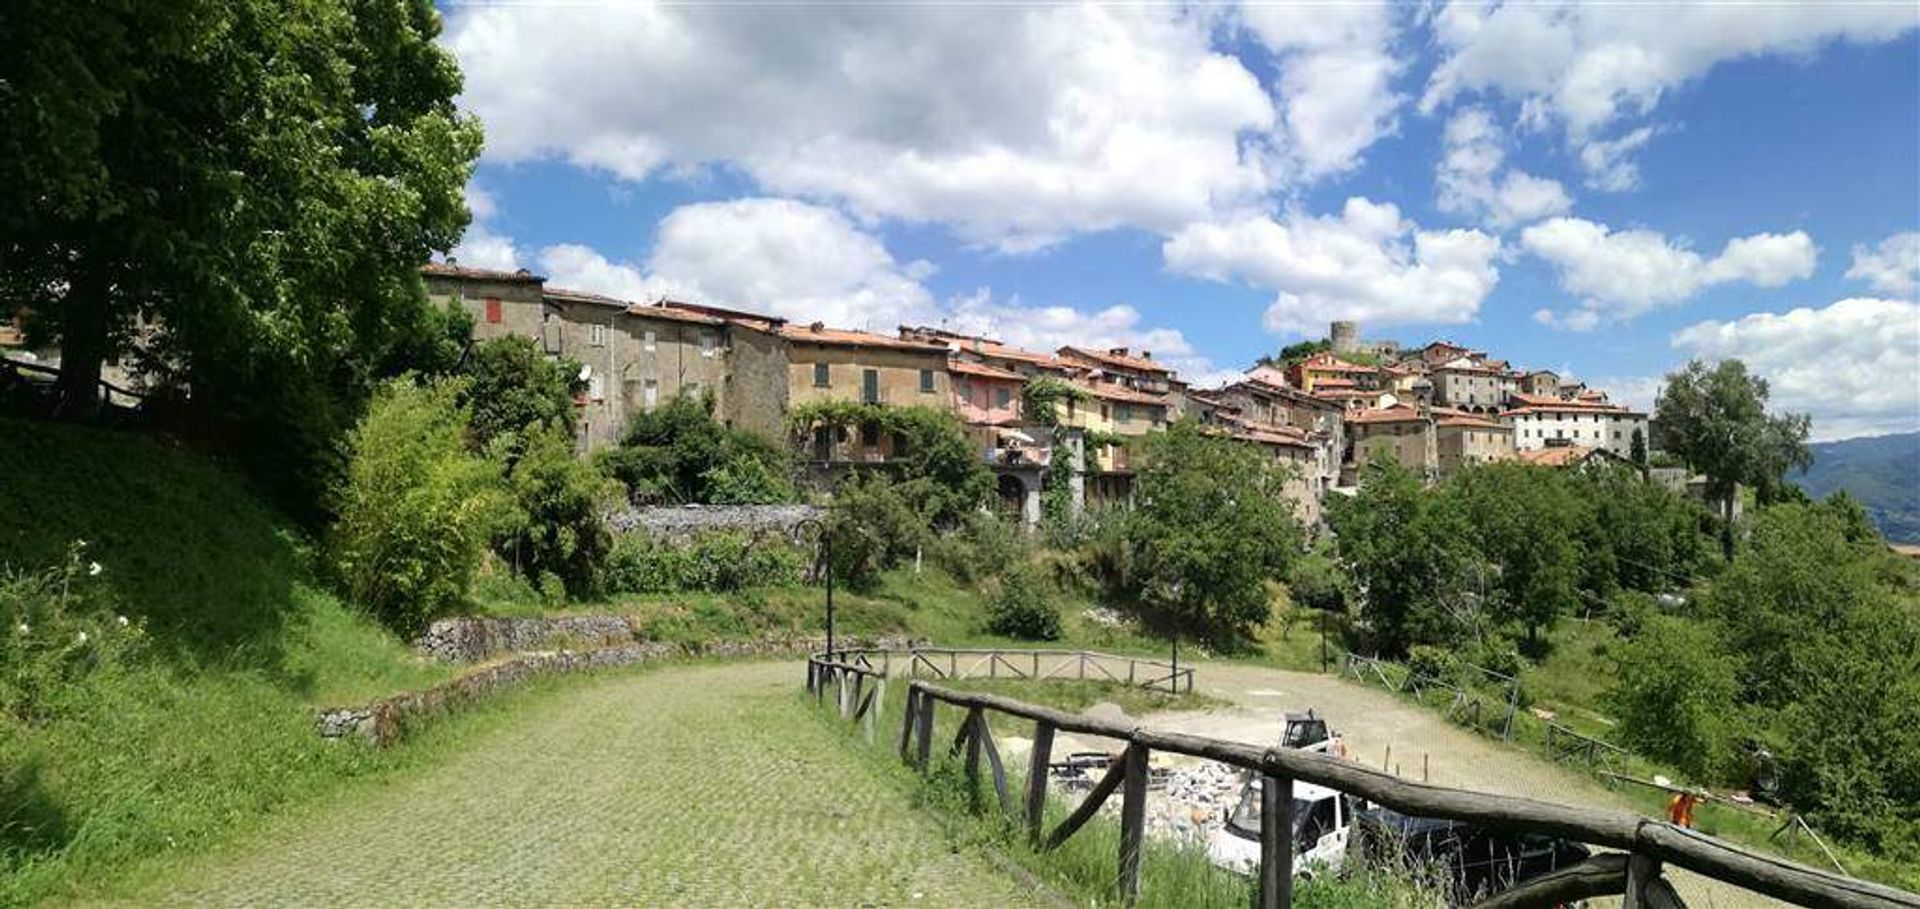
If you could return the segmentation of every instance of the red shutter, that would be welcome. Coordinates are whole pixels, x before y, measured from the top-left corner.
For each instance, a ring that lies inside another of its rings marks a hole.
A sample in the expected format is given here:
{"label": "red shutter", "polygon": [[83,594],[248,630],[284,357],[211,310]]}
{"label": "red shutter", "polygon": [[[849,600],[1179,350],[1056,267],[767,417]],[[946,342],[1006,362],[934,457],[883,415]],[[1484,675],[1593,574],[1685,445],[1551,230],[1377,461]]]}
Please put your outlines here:
{"label": "red shutter", "polygon": [[500,323],[502,319],[502,312],[501,301],[496,298],[488,298],[484,300],[485,306],[484,320],[488,323]]}

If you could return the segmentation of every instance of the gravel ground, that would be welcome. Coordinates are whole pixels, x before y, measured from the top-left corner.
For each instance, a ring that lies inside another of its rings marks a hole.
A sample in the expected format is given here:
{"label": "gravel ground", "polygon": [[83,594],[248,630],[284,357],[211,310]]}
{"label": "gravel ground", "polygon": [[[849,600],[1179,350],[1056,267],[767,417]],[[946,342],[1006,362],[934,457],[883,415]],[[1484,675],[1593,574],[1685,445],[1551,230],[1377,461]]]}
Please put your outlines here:
{"label": "gravel ground", "polygon": [[935,824],[796,700],[803,669],[787,662],[719,664],[610,676],[485,736],[450,762],[387,785],[363,786],[321,810],[290,816],[242,845],[182,868],[129,904],[216,906],[778,906],[1017,906],[1041,901],[977,854],[955,853]]}
{"label": "gravel ground", "polygon": [[[1328,676],[1226,664],[1202,664],[1196,674],[1197,689],[1234,705],[1216,710],[1152,714],[1141,722],[1153,727],[1266,745],[1275,744],[1285,712],[1313,708],[1348,742],[1351,758],[1380,767],[1384,763],[1406,778],[1466,789],[1534,798],[1562,803],[1637,810],[1625,799],[1583,774],[1564,768],[1522,749],[1483,737],[1445,719],[1437,709],[1414,705],[1382,690]],[[1691,909],[1733,909],[1787,905],[1673,868],[1674,886]]]}

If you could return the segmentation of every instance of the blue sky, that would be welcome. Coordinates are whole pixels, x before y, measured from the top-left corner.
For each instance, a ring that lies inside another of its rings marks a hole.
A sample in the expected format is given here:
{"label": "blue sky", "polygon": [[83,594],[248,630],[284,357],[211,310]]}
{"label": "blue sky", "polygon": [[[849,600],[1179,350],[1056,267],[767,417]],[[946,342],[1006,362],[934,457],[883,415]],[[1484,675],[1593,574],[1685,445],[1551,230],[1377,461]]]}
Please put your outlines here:
{"label": "blue sky", "polygon": [[562,283],[640,299],[669,294],[883,332],[907,322],[940,322],[1047,349],[1068,342],[1151,349],[1198,383],[1223,380],[1285,342],[1323,333],[1327,318],[1357,318],[1366,337],[1461,340],[1522,364],[1567,371],[1649,404],[1662,374],[1690,357],[1740,356],[1772,380],[1778,406],[1814,413],[1817,438],[1920,429],[1920,6],[1909,4],[1356,5],[1325,2],[1192,7],[1037,5],[794,8],[590,3],[450,5],[444,39],[468,74],[463,104],[485,121],[489,144],[469,193],[477,219],[456,255],[465,264],[528,267]]}

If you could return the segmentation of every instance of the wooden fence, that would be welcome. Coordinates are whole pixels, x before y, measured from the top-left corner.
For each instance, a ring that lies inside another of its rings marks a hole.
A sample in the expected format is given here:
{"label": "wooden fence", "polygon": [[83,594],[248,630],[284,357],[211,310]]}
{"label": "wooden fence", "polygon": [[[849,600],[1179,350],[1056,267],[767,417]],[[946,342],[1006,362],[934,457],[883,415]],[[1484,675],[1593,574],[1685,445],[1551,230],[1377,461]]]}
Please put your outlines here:
{"label": "wooden fence", "polygon": [[[1410,693],[1419,701],[1427,692],[1438,690],[1450,694],[1451,700],[1445,711],[1447,718],[1470,725],[1496,731],[1502,740],[1511,741],[1519,705],[1519,681],[1514,677],[1476,666],[1465,667],[1486,677],[1505,689],[1504,701],[1495,701],[1455,681],[1421,673],[1411,668],[1377,658],[1346,652],[1343,656],[1340,675],[1364,683],[1375,680],[1391,691]],[[1497,728],[1489,723],[1490,715],[1499,716]]]}
{"label": "wooden fence", "polygon": [[[1465,791],[1403,780],[1386,772],[1314,752],[1273,748],[1170,732],[1077,715],[990,694],[958,691],[917,679],[910,681],[895,747],[901,759],[925,772],[931,764],[936,713],[943,703],[962,714],[948,756],[961,760],[974,792],[989,778],[998,810],[1024,829],[1036,848],[1053,849],[1077,833],[1117,790],[1121,795],[1121,833],[1116,883],[1123,900],[1131,905],[1139,893],[1150,753],[1157,750],[1220,762],[1263,775],[1259,907],[1290,907],[1293,869],[1290,790],[1294,779],[1345,792],[1409,815],[1452,820],[1500,830],[1564,838],[1608,850],[1575,865],[1529,881],[1481,903],[1482,909],[1533,909],[1601,896],[1624,895],[1627,909],[1685,907],[1661,870],[1669,864],[1751,891],[1805,906],[1851,909],[1920,909],[1920,895],[1818,870],[1732,845],[1684,828],[1619,811],[1568,806],[1509,796]],[[1124,754],[1059,825],[1045,828],[1048,772],[1055,734],[1061,731],[1124,741]],[[870,737],[892,663],[835,653],[809,660],[808,685],[821,701],[833,686],[841,715],[865,722]],[[1026,789],[1017,802],[992,730],[992,718],[1002,716],[1034,723]],[[1018,663],[1018,651],[997,651]]]}
{"label": "wooden fence", "polygon": [[884,676],[898,676],[950,680],[993,678],[1036,680],[1062,679],[1111,682],[1174,693],[1192,692],[1194,669],[1155,659],[1121,656],[1086,650],[918,647],[899,650],[874,648],[842,650],[815,655],[809,662],[809,690],[813,689],[817,674],[825,672],[830,676],[842,669],[855,669]]}

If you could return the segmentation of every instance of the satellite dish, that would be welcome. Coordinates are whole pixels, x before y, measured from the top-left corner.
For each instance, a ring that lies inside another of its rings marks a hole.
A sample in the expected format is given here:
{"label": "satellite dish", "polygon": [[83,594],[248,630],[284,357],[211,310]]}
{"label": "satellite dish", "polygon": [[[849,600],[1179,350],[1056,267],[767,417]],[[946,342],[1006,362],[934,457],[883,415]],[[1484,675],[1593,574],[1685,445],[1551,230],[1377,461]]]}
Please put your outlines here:
{"label": "satellite dish", "polygon": [[589,365],[583,365],[578,376],[578,381],[584,382],[590,379],[592,372],[592,367]]}

